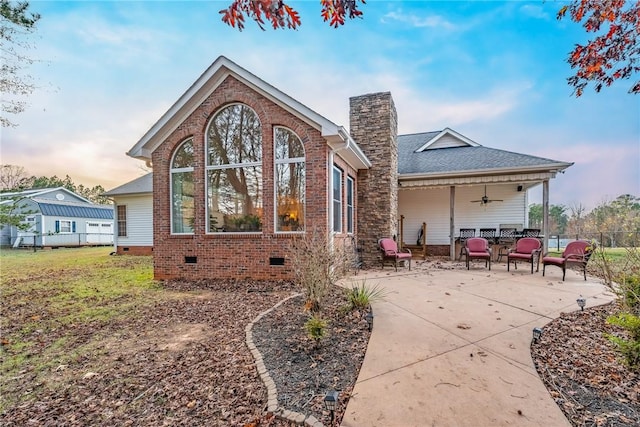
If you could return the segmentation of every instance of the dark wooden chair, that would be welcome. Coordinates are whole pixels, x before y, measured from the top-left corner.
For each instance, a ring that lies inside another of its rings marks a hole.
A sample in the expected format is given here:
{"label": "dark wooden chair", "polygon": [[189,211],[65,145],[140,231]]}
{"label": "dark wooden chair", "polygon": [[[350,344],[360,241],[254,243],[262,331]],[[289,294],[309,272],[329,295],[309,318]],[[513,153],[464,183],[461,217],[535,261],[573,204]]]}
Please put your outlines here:
{"label": "dark wooden chair", "polygon": [[487,239],[490,243],[495,243],[496,241],[496,229],[494,228],[480,228],[479,233],[479,237]]}
{"label": "dark wooden chair", "polygon": [[473,259],[484,259],[486,267],[488,264],[488,269],[491,270],[491,249],[488,240],[484,238],[478,237],[474,237],[466,240],[465,244],[466,266],[469,271],[470,267],[470,261]]}
{"label": "dark wooden chair", "polygon": [[412,255],[410,249],[406,248],[399,252],[396,241],[390,238],[383,238],[378,241],[379,247],[381,254],[382,268],[384,268],[385,261],[393,260],[396,272],[397,271],[398,261],[404,260],[408,261],[409,270],[411,270],[411,263]]}
{"label": "dark wooden chair", "polygon": [[584,240],[577,240],[569,243],[564,250],[560,257],[554,257],[546,255],[542,258],[543,268],[543,277],[545,274],[546,265],[551,265],[559,267],[562,269],[563,275],[562,279],[564,282],[567,267],[576,267],[583,272],[584,280],[586,280],[586,270],[587,264],[597,244]]}
{"label": "dark wooden chair", "polygon": [[517,261],[528,261],[531,265],[531,274],[533,274],[534,263],[537,264],[536,271],[539,271],[539,265],[540,253],[542,249],[542,245],[539,239],[532,237],[523,237],[517,241],[515,247],[508,252],[507,257],[507,269],[509,272],[509,267],[512,260],[514,262],[514,266],[517,270]]}
{"label": "dark wooden chair", "polygon": [[499,247],[497,260],[500,262],[503,256],[506,256],[516,240],[517,228],[513,227],[509,227],[505,228],[500,228],[498,236],[496,240]]}
{"label": "dark wooden chair", "polygon": [[530,237],[539,238],[541,233],[541,229],[533,228],[524,228],[520,234],[520,237],[524,238],[525,237]]}

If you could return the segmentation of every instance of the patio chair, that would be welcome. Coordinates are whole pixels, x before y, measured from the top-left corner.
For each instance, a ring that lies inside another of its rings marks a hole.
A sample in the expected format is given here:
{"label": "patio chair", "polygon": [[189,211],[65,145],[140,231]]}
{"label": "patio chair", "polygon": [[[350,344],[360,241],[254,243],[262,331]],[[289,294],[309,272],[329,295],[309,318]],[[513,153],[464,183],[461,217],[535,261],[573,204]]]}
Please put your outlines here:
{"label": "patio chair", "polygon": [[554,257],[546,255],[542,258],[543,268],[543,277],[545,274],[546,265],[553,265],[561,268],[563,273],[562,281],[565,281],[566,267],[577,266],[583,273],[585,281],[586,279],[586,270],[587,264],[597,244],[584,240],[577,240],[569,243],[565,248],[560,257]]}
{"label": "patio chair", "polygon": [[382,268],[384,268],[384,263],[389,260],[393,260],[396,272],[397,271],[398,261],[406,260],[408,262],[409,272],[411,269],[411,263],[412,255],[410,249],[404,247],[402,251],[399,251],[396,241],[390,238],[383,238],[378,241],[379,247],[381,254]]}
{"label": "patio chair", "polygon": [[506,256],[514,243],[515,243],[516,239],[517,228],[513,227],[509,227],[507,228],[500,228],[499,233],[497,239],[497,243],[499,246],[497,261],[500,262],[503,256]]}
{"label": "patio chair", "polygon": [[516,242],[515,248],[508,251],[507,258],[507,270],[509,271],[511,261],[513,260],[515,269],[517,269],[517,261],[526,261],[531,263],[531,274],[533,274],[533,269],[534,263],[537,263],[536,271],[539,271],[539,262],[541,249],[542,245],[539,239],[531,237],[523,237]]}
{"label": "patio chair", "polygon": [[459,234],[458,241],[461,247],[460,248],[459,259],[461,259],[463,254],[464,254],[465,248],[465,244],[467,239],[475,237],[475,228],[460,228]]}
{"label": "patio chair", "polygon": [[466,266],[469,271],[470,267],[470,260],[475,259],[484,259],[486,267],[488,264],[488,269],[491,270],[491,251],[488,240],[484,238],[478,237],[474,237],[466,240],[465,248],[466,262]]}

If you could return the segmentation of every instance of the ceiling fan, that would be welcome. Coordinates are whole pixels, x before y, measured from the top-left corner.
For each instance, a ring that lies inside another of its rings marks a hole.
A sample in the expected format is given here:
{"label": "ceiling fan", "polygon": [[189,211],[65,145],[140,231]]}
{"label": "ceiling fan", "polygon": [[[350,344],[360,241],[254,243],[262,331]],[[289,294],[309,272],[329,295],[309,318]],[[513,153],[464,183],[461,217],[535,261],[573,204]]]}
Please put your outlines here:
{"label": "ceiling fan", "polygon": [[470,202],[475,203],[480,203],[483,205],[496,201],[497,202],[501,202],[504,200],[496,199],[489,199],[487,195],[486,186],[485,184],[484,189],[484,194],[481,199],[477,200],[473,200]]}

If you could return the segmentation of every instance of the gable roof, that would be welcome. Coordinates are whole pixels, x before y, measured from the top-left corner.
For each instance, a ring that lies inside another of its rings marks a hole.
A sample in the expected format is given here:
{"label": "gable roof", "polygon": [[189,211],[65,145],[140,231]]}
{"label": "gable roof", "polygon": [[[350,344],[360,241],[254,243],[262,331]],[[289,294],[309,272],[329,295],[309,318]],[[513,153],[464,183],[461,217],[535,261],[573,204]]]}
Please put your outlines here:
{"label": "gable roof", "polygon": [[219,56],[209,67],[127,153],[129,156],[147,161],[151,159],[151,153],[194,111],[202,104],[228,76],[232,76],[241,82],[321,132],[321,134],[332,148],[342,150],[340,155],[356,169],[370,168],[371,163],[350,136],[344,127],[337,125],[279,90],[223,56]]}
{"label": "gable roof", "polygon": [[153,173],[148,173],[131,181],[104,193],[101,195],[109,197],[125,195],[142,194],[153,193]]}
{"label": "gable roof", "polygon": [[446,128],[439,132],[428,132],[423,135],[428,135],[423,146],[422,146],[415,150],[418,152],[430,149],[449,148],[467,146],[479,146],[479,144],[449,128]]}
{"label": "gable roof", "polygon": [[113,206],[103,206],[99,205],[89,206],[82,204],[57,203],[48,199],[44,199],[34,198],[33,201],[37,203],[42,214],[47,216],[66,217],[91,218],[94,219],[113,219]]}
{"label": "gable roof", "polygon": [[[434,146],[436,141],[446,135],[460,135],[446,128],[445,131],[429,132],[398,136],[398,171],[400,179],[432,178],[443,176],[459,176],[537,172],[559,172],[574,164],[555,160],[497,149],[489,148],[473,142],[474,145],[466,143],[459,146],[451,146],[447,148],[428,148]],[[471,141],[464,137],[466,141]]]}
{"label": "gable roof", "polygon": [[10,192],[0,193],[0,199],[6,199],[2,202],[5,202],[10,199],[23,198],[33,198],[43,196],[49,193],[58,192],[63,192],[68,194],[89,204],[93,204],[91,201],[71,191],[64,187],[60,186],[60,187],[28,189],[16,192]]}

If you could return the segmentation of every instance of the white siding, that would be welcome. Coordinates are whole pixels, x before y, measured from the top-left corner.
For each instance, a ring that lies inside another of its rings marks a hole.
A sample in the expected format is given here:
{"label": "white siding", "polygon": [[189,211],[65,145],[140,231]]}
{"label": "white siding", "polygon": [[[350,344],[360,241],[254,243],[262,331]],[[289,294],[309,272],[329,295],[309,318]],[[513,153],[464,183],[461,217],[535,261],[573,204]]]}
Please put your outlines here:
{"label": "white siding", "polygon": [[116,225],[116,231],[114,231],[116,242],[116,246],[153,246],[153,201],[151,193],[142,195],[122,196],[113,197],[115,205],[125,205],[127,213],[127,236],[117,236],[117,211],[114,209],[114,221]]}
{"label": "white siding", "polygon": [[449,148],[454,147],[461,147],[468,146],[469,144],[452,135],[447,134],[439,138],[436,142],[429,146],[429,149]]}
{"label": "white siding", "polygon": [[[484,186],[474,186],[456,187],[455,213],[455,222],[454,231],[457,235],[459,228],[476,228],[476,233],[482,228],[492,228],[499,229],[500,224],[519,224],[524,227],[527,212],[526,201],[526,192],[517,192],[515,184],[501,185],[487,186],[487,196],[493,200],[502,198],[503,202],[494,202],[484,205],[480,203],[472,203],[471,200],[479,200],[484,194]],[[408,244],[415,244],[422,221],[427,223],[427,245],[444,245],[449,244],[449,199],[450,191],[449,187],[438,188],[419,190],[400,190],[398,199],[399,215],[404,215],[404,230],[403,241]]]}

